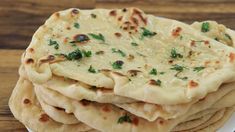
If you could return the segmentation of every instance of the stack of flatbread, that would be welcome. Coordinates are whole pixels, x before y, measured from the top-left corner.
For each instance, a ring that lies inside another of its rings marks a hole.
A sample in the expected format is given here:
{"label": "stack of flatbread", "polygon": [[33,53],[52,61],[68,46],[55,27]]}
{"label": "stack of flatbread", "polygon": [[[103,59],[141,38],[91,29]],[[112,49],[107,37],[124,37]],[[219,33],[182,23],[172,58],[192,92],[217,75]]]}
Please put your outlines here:
{"label": "stack of flatbread", "polygon": [[136,8],[126,8],[113,10],[101,9],[88,10],[70,9],[54,13],[35,33],[30,44],[21,58],[22,65],[19,70],[20,77],[9,101],[10,108],[15,117],[27,127],[33,131],[75,131],[130,132],[185,132],[206,131],[211,132],[216,130],[222,126],[234,111],[235,99],[235,48],[235,33],[231,30],[222,25],[212,21],[196,22],[190,25],[174,20],[148,15]]}

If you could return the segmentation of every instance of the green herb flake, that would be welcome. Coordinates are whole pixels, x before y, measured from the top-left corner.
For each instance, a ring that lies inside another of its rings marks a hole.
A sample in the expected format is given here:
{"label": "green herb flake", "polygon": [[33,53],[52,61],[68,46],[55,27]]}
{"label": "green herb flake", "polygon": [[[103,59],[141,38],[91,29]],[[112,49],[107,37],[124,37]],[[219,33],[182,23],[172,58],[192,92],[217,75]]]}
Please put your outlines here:
{"label": "green herb flake", "polygon": [[57,41],[54,41],[50,39],[49,42],[50,43],[47,45],[51,46],[55,46],[54,47],[56,50],[59,49],[59,43],[58,45]]}
{"label": "green herb flake", "polygon": [[134,46],[138,46],[138,44],[134,42],[132,42],[131,45]]}
{"label": "green herb flake", "polygon": [[178,58],[183,58],[183,55],[182,55],[178,53],[177,52],[175,48],[174,47],[171,51],[171,56],[170,57],[175,59]]}
{"label": "green herb flake", "polygon": [[80,24],[78,23],[74,23],[74,27],[78,29],[80,28]]}
{"label": "green herb flake", "polygon": [[92,66],[91,64],[88,70],[90,73],[96,73],[96,71]]}
{"label": "green herb flake", "polygon": [[123,57],[127,56],[126,55],[124,52],[119,49],[111,48],[113,49],[111,49],[113,53],[117,53],[121,55]]}
{"label": "green herb flake", "polygon": [[206,68],[202,66],[199,67],[194,67],[193,71],[199,72],[200,71]]}
{"label": "green herb flake", "polygon": [[98,34],[89,33],[88,35],[95,39],[99,40],[103,42],[105,42],[105,40],[104,36],[100,33],[97,35]]}
{"label": "green herb flake", "polygon": [[141,28],[143,31],[141,35],[141,39],[143,39],[145,37],[152,37],[156,35],[158,33],[154,32],[153,32],[143,27]]}
{"label": "green herb flake", "polygon": [[78,47],[77,49],[72,52],[71,52],[67,55],[63,55],[69,60],[78,60],[82,58],[83,56],[81,51]]}
{"label": "green herb flake", "polygon": [[97,15],[92,13],[91,16],[92,18],[96,18],[97,16]]}
{"label": "green herb flake", "polygon": [[91,57],[92,53],[93,52],[89,51],[82,50],[83,55],[86,57]]}
{"label": "green herb flake", "polygon": [[165,72],[159,72],[160,76],[161,75],[165,74]]}
{"label": "green herb flake", "polygon": [[208,32],[210,30],[210,26],[209,22],[203,22],[201,28],[201,32]]}
{"label": "green herb flake", "polygon": [[218,41],[220,40],[216,37],[215,39],[214,37],[214,40]]}
{"label": "green herb flake", "polygon": [[153,67],[149,73],[151,75],[157,75],[157,70],[154,68]]}
{"label": "green herb flake", "polygon": [[157,79],[159,80],[155,80],[151,79],[150,82],[151,85],[154,85],[161,86],[161,82],[162,84],[161,80]]}
{"label": "green herb flake", "polygon": [[187,77],[180,77],[176,76],[177,78],[183,80],[187,80],[189,78]]}
{"label": "green herb flake", "polygon": [[117,122],[117,123],[121,123],[120,124],[124,122],[128,122],[131,123],[132,121],[130,117],[126,114],[125,115],[120,117]]}
{"label": "green herb flake", "polygon": [[182,72],[186,67],[178,65],[179,64],[175,64],[174,66],[173,64],[173,67],[169,69],[174,70],[180,72]]}
{"label": "green herb flake", "polygon": [[118,60],[112,63],[113,70],[114,69],[122,69],[122,67],[124,63],[123,61],[119,60]]}

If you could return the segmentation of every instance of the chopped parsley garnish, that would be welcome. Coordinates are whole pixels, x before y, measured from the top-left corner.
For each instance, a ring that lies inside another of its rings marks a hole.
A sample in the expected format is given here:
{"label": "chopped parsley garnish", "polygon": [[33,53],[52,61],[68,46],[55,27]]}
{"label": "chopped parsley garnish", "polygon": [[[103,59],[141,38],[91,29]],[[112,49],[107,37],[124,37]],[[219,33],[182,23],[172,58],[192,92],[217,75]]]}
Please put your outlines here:
{"label": "chopped parsley garnish", "polygon": [[210,30],[210,26],[209,22],[203,22],[201,27],[201,31],[204,32],[208,32]]}
{"label": "chopped parsley garnish", "polygon": [[97,16],[97,15],[92,13],[91,16],[92,18],[96,18]]}
{"label": "chopped parsley garnish", "polygon": [[134,46],[138,46],[138,44],[134,42],[132,42],[131,45]]}
{"label": "chopped parsley garnish", "polygon": [[71,60],[78,60],[84,57],[90,57],[92,55],[91,51],[87,51],[83,50],[81,51],[78,47],[77,49],[73,51],[66,55],[67,54],[54,54],[57,55],[63,55],[66,59]]}
{"label": "chopped parsley garnish", "polygon": [[117,122],[118,123],[128,122],[131,123],[132,121],[130,117],[126,114],[125,115],[120,117]]}
{"label": "chopped parsley garnish", "polygon": [[154,67],[149,73],[151,75],[157,75],[157,71]]}
{"label": "chopped parsley garnish", "polygon": [[120,60],[118,60],[112,63],[113,70],[114,69],[122,69],[122,64],[123,66],[124,62]]}
{"label": "chopped parsley garnish", "polygon": [[184,39],[183,38],[182,34],[180,37],[180,40]]}
{"label": "chopped parsley garnish", "polygon": [[187,77],[180,77],[176,76],[177,78],[183,80],[187,80],[189,78]]}
{"label": "chopped parsley garnish", "polygon": [[88,70],[90,73],[96,73],[96,71],[92,66],[91,64]]}
{"label": "chopped parsley garnish", "polygon": [[97,35],[98,34],[89,33],[88,35],[95,39],[100,40],[103,42],[105,42],[105,40],[104,36],[100,33]]}
{"label": "chopped parsley garnish", "polygon": [[141,39],[143,39],[145,37],[151,37],[156,35],[158,33],[154,32],[153,32],[143,27],[141,28],[143,31],[141,35]]}
{"label": "chopped parsley garnish", "polygon": [[83,34],[79,34],[74,37],[74,41],[69,42],[71,43],[78,43],[85,42],[90,40],[88,36]]}
{"label": "chopped parsley garnish", "polygon": [[165,74],[165,72],[159,72],[160,76],[161,75]]}
{"label": "chopped parsley garnish", "polygon": [[86,57],[91,57],[92,53],[93,52],[89,51],[82,50],[83,55]]}
{"label": "chopped parsley garnish", "polygon": [[193,71],[194,71],[198,72],[204,69],[206,67],[201,66],[199,67],[194,67]]}
{"label": "chopped parsley garnish", "polygon": [[80,28],[80,24],[78,23],[74,23],[74,27],[78,29]]}
{"label": "chopped parsley garnish", "polygon": [[59,43],[58,45],[57,41],[54,41],[50,39],[49,42],[48,46],[49,45],[50,46],[54,46],[55,49],[59,49]]}
{"label": "chopped parsley garnish", "polygon": [[183,55],[182,55],[178,53],[177,52],[175,48],[174,47],[171,51],[171,56],[170,57],[175,59],[178,58],[183,58]]}
{"label": "chopped parsley garnish", "polygon": [[174,70],[180,72],[182,72],[186,67],[178,65],[179,64],[175,64],[174,66],[173,64],[173,67],[169,69]]}
{"label": "chopped parsley garnish", "polygon": [[75,51],[71,52],[67,55],[63,55],[69,60],[77,60],[82,58],[83,56],[81,50],[77,48]]}
{"label": "chopped parsley garnish", "polygon": [[124,52],[119,49],[111,48],[113,49],[111,49],[113,53],[118,53],[123,57],[127,56],[126,55]]}

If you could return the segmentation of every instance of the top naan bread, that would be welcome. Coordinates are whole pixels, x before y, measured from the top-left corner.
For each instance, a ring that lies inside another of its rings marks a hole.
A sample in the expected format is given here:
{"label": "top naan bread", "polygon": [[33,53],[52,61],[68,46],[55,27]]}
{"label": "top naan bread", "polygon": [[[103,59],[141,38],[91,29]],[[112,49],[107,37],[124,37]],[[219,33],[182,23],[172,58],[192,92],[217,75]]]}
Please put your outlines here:
{"label": "top naan bread", "polygon": [[49,80],[53,74],[80,81],[92,86],[108,88],[114,88],[114,93],[118,95],[124,96],[151,103],[160,104],[176,104],[189,102],[195,98],[202,98],[208,93],[217,90],[222,83],[235,81],[235,50],[203,35],[200,32],[186,24],[174,20],[162,18],[157,18],[151,15],[144,14],[141,10],[134,8],[112,10],[100,9],[88,10],[70,9],[55,13],[47,20],[45,24],[38,29],[34,35],[30,44],[26,51],[24,62],[25,69],[30,80],[34,83],[41,84]]}

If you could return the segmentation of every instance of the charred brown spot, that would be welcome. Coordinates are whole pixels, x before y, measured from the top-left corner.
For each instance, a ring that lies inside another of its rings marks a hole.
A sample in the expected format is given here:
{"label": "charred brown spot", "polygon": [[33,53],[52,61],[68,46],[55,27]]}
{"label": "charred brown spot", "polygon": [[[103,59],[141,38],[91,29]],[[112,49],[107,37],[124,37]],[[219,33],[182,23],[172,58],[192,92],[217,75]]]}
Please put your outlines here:
{"label": "charred brown spot", "polygon": [[193,51],[189,51],[188,56],[189,57],[191,57],[193,55]]}
{"label": "charred brown spot", "polygon": [[34,49],[33,48],[29,48],[29,52],[33,53],[34,51]]}
{"label": "charred brown spot", "polygon": [[45,59],[40,60],[41,63],[45,63],[49,62],[54,61],[55,57],[56,56],[50,55]]}
{"label": "charred brown spot", "polygon": [[80,12],[76,9],[74,9],[70,12],[73,14],[78,14]]}
{"label": "charred brown spot", "polygon": [[205,100],[205,96],[204,98],[199,99],[199,101],[204,101]]}
{"label": "charred brown spot", "polygon": [[83,106],[88,106],[90,103],[90,101],[86,100],[82,100],[80,101]]}
{"label": "charred brown spot", "polygon": [[111,111],[109,106],[105,105],[107,106],[105,106],[101,109],[105,112],[110,112]]}
{"label": "charred brown spot", "polygon": [[134,59],[134,56],[130,54],[129,54],[127,59],[130,61]]}
{"label": "charred brown spot", "polygon": [[49,116],[46,114],[42,114],[40,118],[39,119],[40,122],[47,122],[49,120]]}
{"label": "charred brown spot", "polygon": [[68,38],[66,38],[68,37],[64,38],[63,42],[66,43],[68,42]]}
{"label": "charred brown spot", "polygon": [[234,53],[230,53],[229,56],[229,60],[230,62],[234,62],[235,56],[235,54]]}
{"label": "charred brown spot", "polygon": [[117,14],[116,10],[113,10],[109,12],[109,15],[112,16],[116,16]]}
{"label": "charred brown spot", "polygon": [[176,37],[180,35],[180,33],[182,30],[182,28],[180,27],[178,27],[172,31],[172,36]]}
{"label": "charred brown spot", "polygon": [[152,79],[150,81],[149,79],[149,84],[152,85],[156,85],[156,81]]}
{"label": "charred brown spot", "polygon": [[204,41],[204,44],[207,45],[209,44],[209,41],[205,40],[207,41]]}
{"label": "charred brown spot", "polygon": [[136,25],[140,24],[139,23],[137,18],[133,17],[132,16],[131,21]]}
{"label": "charred brown spot", "polygon": [[23,103],[26,104],[28,104],[32,102],[28,99],[24,99]]}
{"label": "charred brown spot", "polygon": [[159,124],[162,125],[164,124],[164,120],[163,119],[159,119]]}
{"label": "charred brown spot", "polygon": [[130,29],[133,30],[137,27],[134,26],[130,26]]}
{"label": "charred brown spot", "polygon": [[68,30],[69,30],[72,28],[70,27],[65,28]]}
{"label": "charred brown spot", "polygon": [[[139,10],[135,9],[133,9],[133,15],[137,15],[146,26],[147,22],[147,18],[144,18],[142,14]],[[132,15],[132,17],[133,17],[133,16]]]}
{"label": "charred brown spot", "polygon": [[97,51],[95,54],[99,55],[104,54],[104,51]]}
{"label": "charred brown spot", "polygon": [[110,72],[112,70],[106,69],[102,69],[99,71],[104,72]]}
{"label": "charred brown spot", "polygon": [[26,64],[29,64],[34,63],[34,60],[31,58],[30,58],[26,60]]}
{"label": "charred brown spot", "polygon": [[128,30],[128,27],[123,27],[123,30]]}
{"label": "charred brown spot", "polygon": [[191,40],[191,41],[190,45],[193,46],[195,46],[195,42],[196,44],[195,40]]}
{"label": "charred brown spot", "polygon": [[118,21],[121,21],[123,17],[124,16],[120,16],[119,18],[118,16]]}
{"label": "charred brown spot", "polygon": [[84,34],[78,34],[74,36],[73,39],[75,41],[70,42],[73,43],[85,43],[89,41],[90,40],[88,36]]}
{"label": "charred brown spot", "polygon": [[173,60],[169,60],[168,63],[171,64],[174,62]]}
{"label": "charred brown spot", "polygon": [[128,10],[125,8],[123,8],[122,11],[125,12]]}
{"label": "charred brown spot", "polygon": [[217,64],[218,64],[221,62],[219,61],[214,62]]}
{"label": "charred brown spot", "polygon": [[122,35],[123,34],[116,32],[118,33],[115,33],[116,38],[117,37],[121,37]]}
{"label": "charred brown spot", "polygon": [[189,81],[189,86],[190,88],[194,88],[198,86],[199,84],[196,82],[192,80]]}
{"label": "charred brown spot", "polygon": [[139,121],[138,117],[134,117],[132,120],[132,123],[137,126],[138,126]]}
{"label": "charred brown spot", "polygon": [[60,13],[58,12],[56,12],[55,15],[56,17],[60,17]]}
{"label": "charred brown spot", "polygon": [[129,69],[128,74],[130,74],[130,76],[135,77],[133,76],[137,76],[138,72],[142,72],[139,70],[130,70]]}
{"label": "charred brown spot", "polygon": [[65,109],[63,108],[57,107],[53,107],[56,109],[61,111],[65,111]]}

